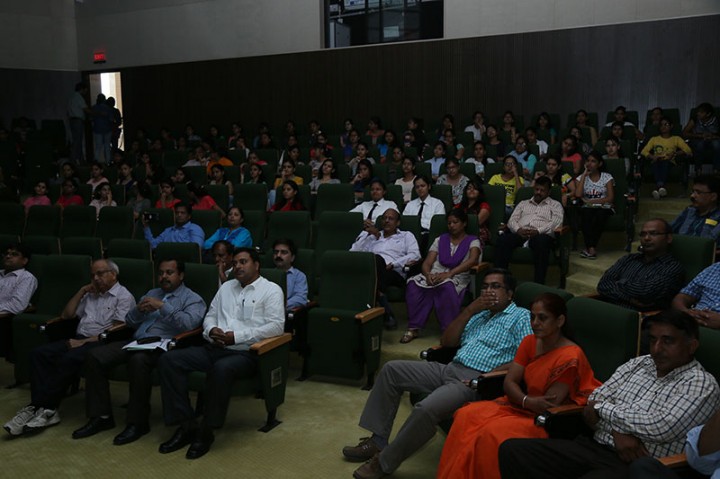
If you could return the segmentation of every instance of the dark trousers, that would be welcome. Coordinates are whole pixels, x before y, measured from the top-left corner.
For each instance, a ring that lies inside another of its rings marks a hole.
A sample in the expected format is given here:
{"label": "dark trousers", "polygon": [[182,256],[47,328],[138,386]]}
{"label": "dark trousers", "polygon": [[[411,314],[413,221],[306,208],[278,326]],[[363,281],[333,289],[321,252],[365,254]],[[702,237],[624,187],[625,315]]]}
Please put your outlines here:
{"label": "dark trousers", "polygon": [[117,341],[94,349],[87,357],[86,372],[86,411],[88,418],[112,415],[112,409],[108,376],[112,369],[127,362],[127,367],[129,382],[129,395],[126,420],[128,424],[148,424],[150,412],[150,400],[152,388],[152,372],[162,354],[162,350],[144,351],[126,351],[121,348],[129,342],[123,341]]}
{"label": "dark trousers", "polygon": [[13,315],[7,315],[9,316],[0,317],[0,356],[4,357],[9,362],[15,363],[15,358],[13,342]]}
{"label": "dark trousers", "polygon": [[395,286],[402,287],[406,280],[395,270],[388,270],[385,260],[379,255],[375,255],[376,263],[377,278],[378,290],[384,294],[389,286]]}
{"label": "dark trousers", "polygon": [[651,457],[643,457],[632,462],[629,467],[629,477],[632,479],[696,479],[708,477],[693,470],[688,466],[683,466],[672,469],[664,465],[657,460]]}
{"label": "dark trousers", "polygon": [[31,404],[37,406],[49,409],[56,409],[60,404],[72,382],[79,377],[89,351],[101,344],[97,342],[88,343],[76,348],[69,349],[66,341],[57,341],[34,348],[30,355],[31,377]]}
{"label": "dark trousers", "polygon": [[603,208],[582,208],[580,211],[581,217],[582,231],[586,248],[596,248],[603,231],[607,220],[612,213],[612,210]]}
{"label": "dark trousers", "polygon": [[72,141],[72,155],[71,160],[80,163],[82,163],[84,159],[84,144],[85,122],[83,119],[75,118],[70,118],[69,123]]}
{"label": "dark trousers", "polygon": [[502,479],[574,479],[578,478],[589,479],[621,479],[628,478],[628,464],[622,461],[616,452],[611,448],[598,444],[589,437],[580,436],[574,440],[554,439],[510,439],[501,444],[499,451],[499,462]]}
{"label": "dark trousers", "polygon": [[[547,234],[533,236],[529,241],[529,246],[533,253],[534,265],[534,281],[540,284],[544,284],[549,263],[549,256],[555,239]],[[507,269],[510,261],[513,250],[523,245],[526,240],[518,234],[508,231],[503,234],[498,236],[495,261],[494,262],[496,267]]]}
{"label": "dark trousers", "polygon": [[233,380],[250,377],[257,372],[257,358],[254,353],[206,345],[171,351],[162,356],[158,364],[161,386],[164,420],[167,425],[186,425],[194,422],[195,412],[191,405],[188,393],[188,373],[195,371],[206,372],[206,378],[203,391],[204,397],[203,426],[214,429],[223,427],[231,395]]}

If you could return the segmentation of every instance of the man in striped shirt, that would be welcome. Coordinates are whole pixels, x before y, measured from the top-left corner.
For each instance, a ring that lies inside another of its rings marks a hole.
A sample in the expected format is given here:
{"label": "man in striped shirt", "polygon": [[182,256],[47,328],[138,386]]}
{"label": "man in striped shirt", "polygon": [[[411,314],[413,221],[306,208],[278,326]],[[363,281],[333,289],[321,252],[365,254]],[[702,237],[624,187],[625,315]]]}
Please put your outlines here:
{"label": "man in striped shirt", "polygon": [[680,453],[683,449],[686,435],[690,429],[706,422],[720,406],[720,395],[717,382],[693,357],[699,345],[699,326],[690,315],[676,310],[668,310],[647,318],[642,327],[647,329],[650,343],[650,354],[632,359],[618,368],[610,379],[592,393],[583,412],[584,421],[594,432],[593,437],[581,436],[573,440],[557,439],[511,439],[502,444],[499,451],[500,469],[503,479],[530,478],[534,479],[627,477],[629,463],[642,457],[651,456],[657,458]]}
{"label": "man in striped shirt", "polygon": [[632,253],[621,258],[607,270],[598,283],[597,290],[602,300],[614,303],[627,308],[642,311],[660,310],[669,308],[674,297],[683,285],[684,274],[682,266],[668,251],[672,240],[672,230],[664,219],[656,218],[648,221],[644,224],[640,233],[640,242],[639,253]]}
{"label": "man in striped shirt", "polygon": [[534,275],[534,282],[544,284],[549,262],[549,255],[555,241],[554,234],[555,229],[562,225],[564,214],[562,205],[557,201],[550,198],[551,180],[544,176],[535,179],[534,196],[530,199],[521,201],[515,208],[508,222],[508,230],[498,236],[495,265],[500,268],[507,268],[510,261],[513,250],[518,247],[525,246],[530,248],[533,252],[535,270]]}

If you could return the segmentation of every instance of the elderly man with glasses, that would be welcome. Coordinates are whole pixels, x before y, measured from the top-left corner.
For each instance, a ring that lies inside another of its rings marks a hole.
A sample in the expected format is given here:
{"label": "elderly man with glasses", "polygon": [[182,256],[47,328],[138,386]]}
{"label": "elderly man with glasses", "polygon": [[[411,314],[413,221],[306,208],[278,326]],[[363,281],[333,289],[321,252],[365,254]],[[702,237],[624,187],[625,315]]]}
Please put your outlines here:
{"label": "elderly man with glasses", "polygon": [[75,336],[69,340],[53,342],[34,349],[31,353],[31,403],[20,410],[13,418],[4,425],[4,429],[12,436],[18,436],[26,432],[37,431],[60,422],[58,408],[69,387],[83,368],[88,351],[101,344],[98,340],[98,335],[114,324],[123,323],[127,314],[135,305],[135,301],[131,293],[118,282],[119,268],[112,260],[96,260],[91,267],[92,282],[82,287],[67,303],[61,314],[61,318],[68,319],[76,317],[80,319]]}
{"label": "elderly man with glasses", "polygon": [[684,284],[684,273],[682,265],[670,254],[669,249],[673,239],[669,224],[663,219],[656,218],[648,221],[643,225],[640,234],[639,253],[632,253],[621,258],[607,270],[598,283],[597,290],[602,300],[614,303],[627,308],[642,311],[663,310],[669,308],[673,298]]}
{"label": "elderly man with glasses", "polygon": [[[512,301],[516,282],[508,270],[494,269],[487,273],[481,286],[482,294],[457,316],[443,333],[441,344],[445,347],[460,347],[450,364],[401,360],[390,361],[384,365],[365,405],[359,425],[372,433],[372,437],[363,439],[358,445],[343,448],[343,455],[350,461],[368,461],[353,473],[356,479],[378,478],[394,472],[402,462],[419,449],[435,435],[437,423],[452,417],[453,413],[464,404],[478,399],[476,391],[464,384],[486,372],[504,370],[508,368],[522,339],[532,333],[529,311],[515,305]],[[401,397],[405,391],[426,394],[426,398],[417,403],[393,441],[388,442]]]}

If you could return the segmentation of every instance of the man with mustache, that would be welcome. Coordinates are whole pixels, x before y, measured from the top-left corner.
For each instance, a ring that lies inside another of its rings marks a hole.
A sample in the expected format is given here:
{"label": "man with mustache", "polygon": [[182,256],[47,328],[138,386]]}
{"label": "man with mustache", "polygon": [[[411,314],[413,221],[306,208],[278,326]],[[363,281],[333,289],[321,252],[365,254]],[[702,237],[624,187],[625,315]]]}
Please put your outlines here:
{"label": "man with mustache", "polygon": [[306,305],[308,301],[308,284],[306,275],[304,273],[293,266],[297,253],[297,247],[291,239],[278,239],[274,241],[272,251],[274,264],[278,269],[286,271],[287,275],[287,293],[286,308],[288,311],[294,308]]}
{"label": "man with mustache", "polygon": [[[117,366],[127,362],[129,385],[126,428],[112,440],[115,445],[123,445],[135,441],[149,432],[150,397],[152,386],[152,371],[164,352],[162,341],[201,326],[206,309],[206,305],[202,298],[183,284],[185,266],[183,262],[172,259],[160,261],[157,282],[160,287],[149,291],[126,316],[125,323],[135,329],[133,341],[116,341],[94,349],[87,357],[85,370],[86,384],[86,411],[90,422],[73,432],[73,439],[81,439],[115,427],[110,396],[108,375]],[[156,344],[157,348],[141,350],[131,350],[124,347],[130,344],[132,346],[145,344],[149,345]]]}
{"label": "man with mustache", "polygon": [[718,208],[718,200],[720,196],[720,180],[713,176],[698,176],[695,180],[690,198],[692,205],[684,210],[672,223],[672,233],[694,236],[711,238],[716,241],[716,247],[720,248],[720,208]]}

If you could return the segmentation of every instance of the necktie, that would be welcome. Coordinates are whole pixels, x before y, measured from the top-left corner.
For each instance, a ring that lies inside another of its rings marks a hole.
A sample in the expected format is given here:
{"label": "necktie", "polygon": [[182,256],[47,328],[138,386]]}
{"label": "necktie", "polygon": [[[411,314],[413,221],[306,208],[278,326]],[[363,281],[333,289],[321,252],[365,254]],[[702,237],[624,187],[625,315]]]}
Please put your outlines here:
{"label": "necktie", "polygon": [[369,213],[368,214],[367,219],[373,220],[372,219],[372,215],[375,209],[377,208],[378,204],[379,203],[374,203],[374,204]]}
{"label": "necktie", "polygon": [[420,205],[420,207],[418,212],[418,216],[421,220],[422,218],[422,214],[425,206],[425,202],[423,200]]}

